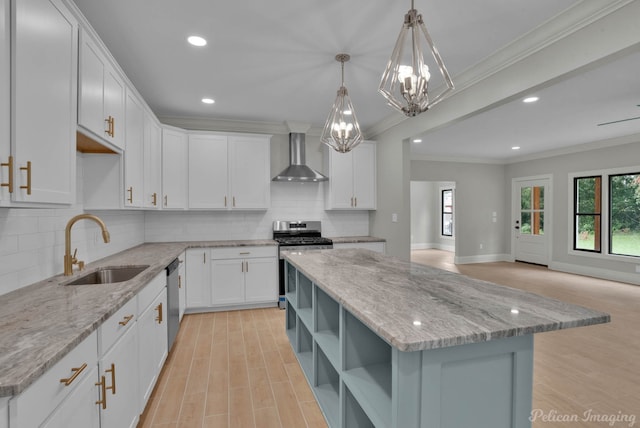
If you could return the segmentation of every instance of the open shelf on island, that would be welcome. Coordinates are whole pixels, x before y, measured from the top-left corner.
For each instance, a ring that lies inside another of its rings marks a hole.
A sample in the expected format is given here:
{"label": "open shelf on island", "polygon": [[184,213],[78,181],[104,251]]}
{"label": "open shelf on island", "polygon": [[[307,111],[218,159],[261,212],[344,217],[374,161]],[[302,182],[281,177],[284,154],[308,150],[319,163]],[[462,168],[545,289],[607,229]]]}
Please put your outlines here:
{"label": "open shelf on island", "polygon": [[339,426],[339,400],[340,378],[338,373],[321,349],[317,347],[316,359],[316,382],[318,384],[314,386],[314,391],[322,409],[331,426]]}
{"label": "open shelf on island", "polygon": [[298,275],[297,303],[298,315],[302,321],[307,327],[309,330],[313,331],[313,327],[312,323],[313,319],[313,312],[312,314],[313,306],[313,285],[311,281],[303,275]]}
{"label": "open shelf on island", "polygon": [[295,267],[288,263],[285,263],[286,269],[286,286],[285,293],[286,297],[291,304],[295,307],[297,307],[297,271]]}
{"label": "open shelf on island", "polygon": [[287,301],[286,322],[286,332],[292,346],[295,350],[297,346],[296,333],[296,324],[297,326],[296,312],[293,308],[290,301]]}
{"label": "open shelf on island", "polygon": [[344,311],[344,332],[345,336],[342,340],[345,361],[344,365],[343,380],[364,411],[377,427],[391,426],[391,413],[392,403],[391,396],[392,374],[392,350],[390,345],[378,336],[354,316],[351,313]]}
{"label": "open shelf on island", "polygon": [[353,396],[347,387],[344,388],[345,394],[345,404],[344,408],[345,418],[345,427],[364,428],[374,428],[374,425],[367,416]]}
{"label": "open shelf on island", "polygon": [[313,339],[310,332],[303,323],[298,323],[298,348],[297,355],[302,368],[308,379],[313,379]]}
{"label": "open shelf on island", "polygon": [[340,309],[339,304],[325,293],[323,290],[316,286],[315,289],[316,294],[315,305],[316,312],[315,323],[315,337],[318,344],[335,367],[340,367],[339,335]]}

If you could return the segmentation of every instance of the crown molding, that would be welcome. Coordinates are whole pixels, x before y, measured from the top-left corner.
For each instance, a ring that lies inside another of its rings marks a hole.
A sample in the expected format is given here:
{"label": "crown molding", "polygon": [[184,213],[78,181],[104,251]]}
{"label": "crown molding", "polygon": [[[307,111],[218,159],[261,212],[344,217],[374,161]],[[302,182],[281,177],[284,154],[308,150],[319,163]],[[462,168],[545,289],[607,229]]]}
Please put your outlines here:
{"label": "crown molding", "polygon": [[[277,134],[289,134],[290,128],[287,123],[250,121],[222,119],[199,117],[163,116],[159,116],[159,120],[163,124],[187,130],[202,131],[234,132],[255,133],[276,135]],[[321,129],[318,127],[311,127],[305,134],[312,136],[321,136]]]}

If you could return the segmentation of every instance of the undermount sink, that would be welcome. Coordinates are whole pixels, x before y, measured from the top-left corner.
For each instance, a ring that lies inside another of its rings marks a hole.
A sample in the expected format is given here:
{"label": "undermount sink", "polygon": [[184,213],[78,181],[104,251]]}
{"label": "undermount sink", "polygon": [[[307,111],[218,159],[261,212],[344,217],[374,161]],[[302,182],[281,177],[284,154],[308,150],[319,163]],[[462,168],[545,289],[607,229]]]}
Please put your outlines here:
{"label": "undermount sink", "polygon": [[102,284],[109,284],[127,281],[135,277],[149,267],[148,265],[144,265],[140,266],[114,267],[108,267],[100,268],[77,279],[64,285],[79,285]]}

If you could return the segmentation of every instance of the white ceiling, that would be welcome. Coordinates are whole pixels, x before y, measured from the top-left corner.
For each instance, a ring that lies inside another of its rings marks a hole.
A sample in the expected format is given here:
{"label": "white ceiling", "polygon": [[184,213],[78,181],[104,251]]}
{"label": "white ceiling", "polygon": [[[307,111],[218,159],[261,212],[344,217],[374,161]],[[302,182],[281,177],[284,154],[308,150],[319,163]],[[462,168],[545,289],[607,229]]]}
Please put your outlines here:
{"label": "white ceiling", "polygon": [[[410,0],[280,0],[262,1],[160,0],[74,0],[157,116],[283,123],[287,121],[307,122],[319,128],[323,125],[340,83],[340,66],[333,57],[340,52],[350,53],[352,60],[345,65],[345,81],[364,132],[392,119],[403,118],[388,106],[376,89],[410,4]],[[537,104],[522,105],[517,100],[424,135],[424,143],[412,145],[414,153],[427,156],[502,159],[513,157],[511,145],[523,146],[518,156],[640,131],[640,119],[620,125],[594,128],[595,123],[640,115],[640,81],[636,78],[640,57],[637,52],[615,62],[536,91],[541,99]],[[415,8],[420,11],[453,79],[515,40],[557,15],[581,0],[416,0]],[[209,44],[203,48],[191,47],[185,40],[192,33],[208,38]],[[215,98],[215,105],[205,105],[199,101],[204,97]]]}

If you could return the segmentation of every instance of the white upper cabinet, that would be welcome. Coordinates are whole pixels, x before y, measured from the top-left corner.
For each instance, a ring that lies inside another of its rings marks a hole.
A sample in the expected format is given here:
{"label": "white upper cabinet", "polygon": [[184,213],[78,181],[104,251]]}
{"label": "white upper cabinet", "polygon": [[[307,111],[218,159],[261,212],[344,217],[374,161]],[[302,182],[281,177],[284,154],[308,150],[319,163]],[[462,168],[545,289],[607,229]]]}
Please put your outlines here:
{"label": "white upper cabinet", "polygon": [[124,153],[125,186],[124,197],[124,205],[128,207],[143,207],[144,181],[143,163],[144,147],[144,111],[143,104],[137,98],[134,93],[128,90],[126,98],[125,132],[126,144],[126,149]]}
{"label": "white upper cabinet", "polygon": [[229,145],[230,185],[230,193],[232,197],[232,208],[239,209],[268,209],[270,204],[270,187],[271,183],[270,170],[270,137],[260,136],[229,136]]}
{"label": "white upper cabinet", "polygon": [[163,209],[187,209],[187,159],[188,140],[186,132],[180,130],[176,128],[163,127],[162,134],[162,189],[163,193],[162,204]]}
{"label": "white upper cabinet", "polygon": [[162,162],[162,151],[161,128],[150,113],[146,112],[144,118],[144,153],[143,160],[144,180],[143,207],[151,209],[157,209],[161,208],[161,200],[162,196],[161,192],[162,176],[161,164]]}
{"label": "white upper cabinet", "polygon": [[189,141],[188,182],[189,208],[200,209],[224,209],[230,206],[231,202],[228,192],[228,142],[226,136],[216,135],[189,135]]}
{"label": "white upper cabinet", "polygon": [[189,140],[189,208],[198,209],[235,209],[239,210],[268,209],[270,202],[270,135],[241,135],[191,134]]}
{"label": "white upper cabinet", "polygon": [[13,88],[11,128],[14,178],[12,200],[20,202],[51,203],[71,204],[75,201],[76,164],[75,159],[76,150],[78,41],[78,21],[60,0],[20,0],[12,2],[12,84]]}
{"label": "white upper cabinet", "polygon": [[325,184],[326,193],[325,198],[325,209],[330,210],[376,210],[376,147],[375,142],[365,141],[356,147],[353,151],[346,153],[340,153],[325,146],[325,162],[326,174],[329,178],[329,182]]}
{"label": "white upper cabinet", "polygon": [[9,0],[0,0],[0,162],[2,165],[0,168],[0,182],[2,185],[0,188],[0,205],[4,205],[5,202],[10,200],[9,184],[14,178],[9,176],[9,156],[11,155],[10,138],[10,44],[10,37],[9,33],[10,25]]}
{"label": "white upper cabinet", "polygon": [[78,122],[83,132],[115,146],[121,149],[125,149],[125,85],[97,44],[90,37],[86,31],[82,30],[80,38],[79,107]]}

